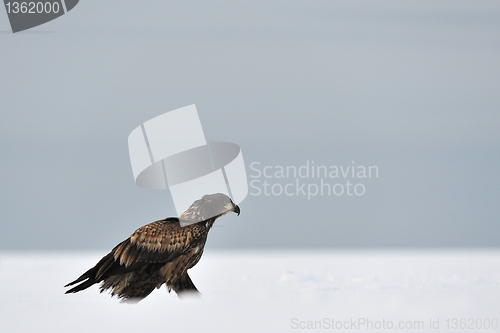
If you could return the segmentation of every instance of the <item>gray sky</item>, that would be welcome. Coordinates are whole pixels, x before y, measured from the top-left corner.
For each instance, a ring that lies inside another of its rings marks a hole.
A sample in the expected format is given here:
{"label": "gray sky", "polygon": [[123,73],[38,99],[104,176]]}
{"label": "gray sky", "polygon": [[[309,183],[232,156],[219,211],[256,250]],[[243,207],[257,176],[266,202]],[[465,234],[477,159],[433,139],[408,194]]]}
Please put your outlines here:
{"label": "gray sky", "polygon": [[[262,166],[301,166],[308,162],[328,166],[378,166],[378,178],[350,180],[364,185],[365,193],[360,196],[325,196],[249,195],[241,205],[241,216],[224,216],[211,232],[207,247],[294,247],[500,246],[500,177],[498,172],[500,139],[500,3],[496,1],[405,2],[263,1],[240,4],[231,1],[195,2],[83,1],[59,19],[22,33],[11,34],[6,13],[0,9],[0,96],[2,120],[0,124],[1,170],[0,219],[0,249],[110,249],[142,225],[175,214],[169,191],[143,190],[134,184],[126,141],[131,131],[142,123],[165,112],[196,103],[207,141],[230,141],[241,146],[250,181],[259,179],[249,166],[256,161]],[[278,189],[298,179],[269,179]],[[330,184],[345,183],[347,179],[324,179]],[[318,177],[298,181],[319,184]]]}

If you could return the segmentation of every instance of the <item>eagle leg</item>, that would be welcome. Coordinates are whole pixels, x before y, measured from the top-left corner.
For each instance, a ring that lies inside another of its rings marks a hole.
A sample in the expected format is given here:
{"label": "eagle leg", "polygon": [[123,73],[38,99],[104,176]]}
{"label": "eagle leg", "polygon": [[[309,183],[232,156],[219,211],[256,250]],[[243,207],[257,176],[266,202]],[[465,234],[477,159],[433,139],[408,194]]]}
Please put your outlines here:
{"label": "eagle leg", "polygon": [[186,293],[193,293],[200,294],[196,287],[186,272],[175,280],[175,282],[171,283],[168,285],[169,289],[172,289],[179,295]]}

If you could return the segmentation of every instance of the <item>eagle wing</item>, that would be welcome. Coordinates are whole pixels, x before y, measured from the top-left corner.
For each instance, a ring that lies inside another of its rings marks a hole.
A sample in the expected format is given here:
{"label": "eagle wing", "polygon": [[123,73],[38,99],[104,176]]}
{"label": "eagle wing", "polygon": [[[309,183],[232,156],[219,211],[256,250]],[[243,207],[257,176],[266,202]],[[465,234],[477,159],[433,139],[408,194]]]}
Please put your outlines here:
{"label": "eagle wing", "polygon": [[[197,246],[202,232],[202,226],[197,225],[192,228],[186,227],[180,227],[177,219],[155,221],[136,230],[129,238],[118,245],[111,251],[114,261],[127,268],[135,263],[144,263],[169,262]],[[97,275],[103,275],[106,270],[103,265]]]}
{"label": "eagle wing", "polygon": [[[128,238],[119,244],[108,254],[104,257],[92,268],[83,274],[77,279],[65,286],[70,286],[82,281],[84,282],[67,291],[66,293],[73,293],[85,289],[94,284],[107,279],[113,276],[123,276],[127,274],[141,269],[151,264],[159,264],[158,268],[163,264],[175,261],[180,257],[186,254],[190,254],[194,255],[198,250],[198,246],[203,245],[204,234],[205,234],[204,226],[196,224],[190,225],[186,227],[181,227],[177,218],[170,218],[150,223],[138,229]],[[109,287],[115,284],[104,283]]]}

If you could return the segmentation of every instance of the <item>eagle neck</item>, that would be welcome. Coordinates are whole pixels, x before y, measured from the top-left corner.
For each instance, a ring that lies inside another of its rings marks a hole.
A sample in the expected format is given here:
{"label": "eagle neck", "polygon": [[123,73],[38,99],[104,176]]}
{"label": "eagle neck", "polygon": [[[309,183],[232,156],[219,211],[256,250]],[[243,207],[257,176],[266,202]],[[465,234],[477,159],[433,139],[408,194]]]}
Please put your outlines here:
{"label": "eagle neck", "polygon": [[213,217],[209,219],[202,222],[205,226],[207,230],[207,232],[210,230],[215,222],[215,220],[219,217],[217,216],[218,217]]}

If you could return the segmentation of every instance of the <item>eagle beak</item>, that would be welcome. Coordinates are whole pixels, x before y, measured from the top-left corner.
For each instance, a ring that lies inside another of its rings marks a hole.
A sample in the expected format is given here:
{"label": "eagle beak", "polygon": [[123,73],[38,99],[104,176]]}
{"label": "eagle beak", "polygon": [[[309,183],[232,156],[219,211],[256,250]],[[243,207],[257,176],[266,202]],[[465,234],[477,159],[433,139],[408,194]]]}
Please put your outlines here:
{"label": "eagle beak", "polygon": [[237,213],[238,217],[240,214],[240,209],[238,205],[235,205],[233,209],[234,212]]}

